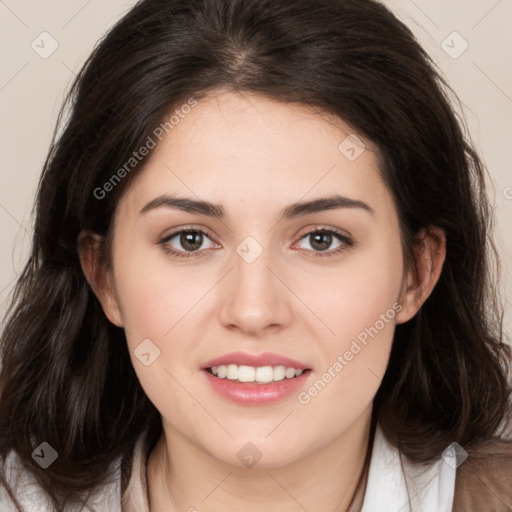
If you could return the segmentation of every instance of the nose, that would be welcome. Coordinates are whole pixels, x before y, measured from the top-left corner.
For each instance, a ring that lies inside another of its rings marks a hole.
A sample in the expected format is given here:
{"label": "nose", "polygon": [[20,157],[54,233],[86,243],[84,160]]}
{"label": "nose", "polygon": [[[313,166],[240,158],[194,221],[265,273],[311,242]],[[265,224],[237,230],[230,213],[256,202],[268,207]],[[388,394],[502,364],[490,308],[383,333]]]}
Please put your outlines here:
{"label": "nose", "polygon": [[270,332],[277,332],[289,325],[292,315],[290,300],[291,294],[275,260],[272,258],[269,250],[264,250],[258,258],[250,263],[237,253],[233,254],[234,267],[225,280],[222,292],[222,302],[219,314],[221,323],[229,330],[238,331],[252,337],[261,337]]}

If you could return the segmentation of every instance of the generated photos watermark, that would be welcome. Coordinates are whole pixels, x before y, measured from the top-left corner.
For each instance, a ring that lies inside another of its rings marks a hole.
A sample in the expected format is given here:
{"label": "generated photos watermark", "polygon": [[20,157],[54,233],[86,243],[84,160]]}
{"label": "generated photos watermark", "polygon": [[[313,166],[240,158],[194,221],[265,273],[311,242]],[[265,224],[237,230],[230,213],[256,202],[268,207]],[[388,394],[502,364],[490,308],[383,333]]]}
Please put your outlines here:
{"label": "generated photos watermark", "polygon": [[301,404],[306,405],[325,388],[327,384],[333,380],[354,358],[358,354],[367,346],[370,337],[372,340],[402,309],[402,305],[396,301],[385,313],[380,315],[379,319],[375,322],[373,326],[366,328],[357,335],[356,339],[352,340],[350,347],[342,355],[338,355],[336,359],[327,369],[307,390],[303,391],[298,394],[298,400]]}

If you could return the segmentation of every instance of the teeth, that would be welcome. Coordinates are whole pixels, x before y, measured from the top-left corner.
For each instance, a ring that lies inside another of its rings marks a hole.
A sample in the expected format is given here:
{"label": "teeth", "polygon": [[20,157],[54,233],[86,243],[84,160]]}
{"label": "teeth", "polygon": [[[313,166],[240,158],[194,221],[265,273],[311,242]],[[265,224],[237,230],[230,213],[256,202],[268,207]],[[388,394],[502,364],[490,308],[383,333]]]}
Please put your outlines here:
{"label": "teeth", "polygon": [[[273,380],[277,381],[282,380],[285,378],[286,374],[286,367],[284,366],[275,366],[273,372]],[[293,370],[293,367],[289,369]]]}
{"label": "teeth", "polygon": [[238,375],[238,369],[236,365],[232,364],[231,364],[227,366],[227,373],[226,375],[227,379],[234,380],[236,380]]}
{"label": "teeth", "polygon": [[237,380],[240,382],[254,382],[262,384],[280,380],[293,378],[302,374],[304,370],[287,367],[281,365],[277,366],[252,367],[243,365],[239,366],[234,364],[225,365],[213,366],[211,370],[213,374],[220,378],[226,378],[232,380]]}

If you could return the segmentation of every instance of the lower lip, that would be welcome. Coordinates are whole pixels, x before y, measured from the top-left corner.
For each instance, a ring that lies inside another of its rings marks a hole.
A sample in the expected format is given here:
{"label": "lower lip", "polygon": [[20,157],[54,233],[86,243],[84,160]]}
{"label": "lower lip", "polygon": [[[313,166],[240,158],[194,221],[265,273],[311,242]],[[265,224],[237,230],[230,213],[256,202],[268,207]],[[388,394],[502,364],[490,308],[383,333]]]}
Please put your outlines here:
{"label": "lower lip", "polygon": [[305,371],[299,376],[290,379],[286,378],[282,380],[265,384],[249,383],[242,383],[235,380],[224,378],[218,378],[205,369],[204,372],[213,390],[221,396],[237,404],[255,406],[265,405],[277,402],[297,392],[303,386],[311,371],[309,370]]}

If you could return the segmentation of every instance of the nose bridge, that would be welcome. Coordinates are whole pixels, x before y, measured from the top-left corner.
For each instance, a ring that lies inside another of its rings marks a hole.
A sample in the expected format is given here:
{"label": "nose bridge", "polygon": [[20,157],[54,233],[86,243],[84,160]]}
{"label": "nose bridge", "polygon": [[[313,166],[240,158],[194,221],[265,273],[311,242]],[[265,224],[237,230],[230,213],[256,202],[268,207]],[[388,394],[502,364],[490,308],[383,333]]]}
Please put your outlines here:
{"label": "nose bridge", "polygon": [[276,258],[273,258],[269,247],[263,247],[250,240],[246,240],[237,247],[234,259],[234,270],[235,288],[238,293],[247,294],[250,296],[255,296],[260,295],[264,292],[270,292],[272,273],[269,269]]}
{"label": "nose bridge", "polygon": [[253,334],[269,326],[284,325],[289,319],[288,299],[286,295],[286,289],[274,273],[278,273],[276,266],[276,260],[269,245],[264,246],[253,237],[248,236],[236,248],[236,252],[233,256],[233,270],[230,274],[229,284],[221,310],[221,320],[225,326],[236,326],[242,330]]}

